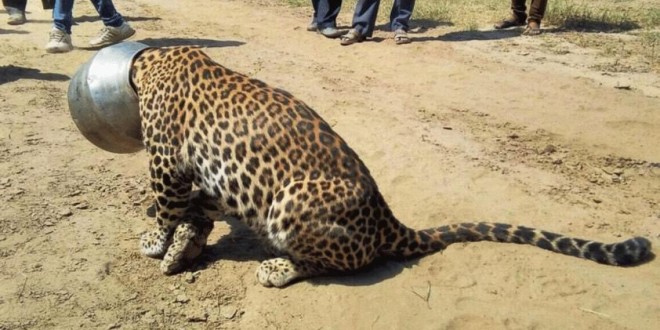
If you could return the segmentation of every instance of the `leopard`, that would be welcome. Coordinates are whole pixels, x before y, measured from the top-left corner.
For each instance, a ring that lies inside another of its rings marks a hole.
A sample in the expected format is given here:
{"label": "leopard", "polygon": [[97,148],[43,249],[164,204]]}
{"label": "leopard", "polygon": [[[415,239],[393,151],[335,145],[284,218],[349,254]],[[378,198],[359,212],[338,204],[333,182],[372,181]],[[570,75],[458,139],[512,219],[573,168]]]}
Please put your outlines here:
{"label": "leopard", "polygon": [[148,156],[150,180],[157,226],[140,237],[140,250],[144,256],[162,259],[159,270],[166,275],[179,273],[194,263],[204,250],[215,222],[222,213],[237,218],[253,231],[272,255],[259,263],[255,279],[265,287],[284,287],[294,282],[326,274],[355,272],[383,259],[420,257],[443,250],[453,243],[485,241],[523,244],[608,265],[625,266],[641,263],[651,255],[651,241],[640,236],[609,244],[524,226],[497,222],[476,222],[454,223],[417,231],[405,225],[395,217],[365,164],[339,134],[307,104],[285,91],[230,69],[216,62],[198,46],[149,47],[136,55],[130,66],[130,82],[138,97],[143,142]]}

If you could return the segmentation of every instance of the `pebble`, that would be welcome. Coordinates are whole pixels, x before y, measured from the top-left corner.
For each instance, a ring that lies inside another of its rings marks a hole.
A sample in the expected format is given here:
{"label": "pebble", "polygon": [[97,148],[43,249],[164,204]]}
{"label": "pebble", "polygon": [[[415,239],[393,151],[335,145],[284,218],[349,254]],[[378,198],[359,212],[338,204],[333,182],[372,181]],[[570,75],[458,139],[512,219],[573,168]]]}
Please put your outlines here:
{"label": "pebble", "polygon": [[81,210],[85,210],[89,208],[89,205],[88,204],[83,202],[84,203],[79,203],[75,204],[74,208]]}
{"label": "pebble", "polygon": [[177,296],[176,297],[174,301],[174,302],[184,304],[189,302],[190,300],[185,294],[181,294]]}
{"label": "pebble", "polygon": [[226,319],[231,319],[235,317],[238,311],[239,310],[235,307],[231,306],[222,306],[220,310],[220,315]]}
{"label": "pebble", "polygon": [[186,315],[186,320],[189,322],[206,322],[208,319],[208,314],[205,312],[196,311]]}
{"label": "pebble", "polygon": [[73,215],[73,213],[70,209],[66,208],[59,211],[58,215],[62,217],[68,217],[72,215]]}
{"label": "pebble", "polygon": [[72,197],[80,195],[82,192],[81,190],[78,190],[74,191],[68,194],[67,197]]}
{"label": "pebble", "polygon": [[184,280],[185,282],[190,284],[194,283],[199,275],[199,272],[189,273],[191,272],[185,274]]}
{"label": "pebble", "polygon": [[142,319],[143,322],[151,324],[156,322],[155,314],[151,311],[145,313]]}
{"label": "pebble", "polygon": [[554,145],[548,144],[541,152],[541,154],[549,154],[553,153],[557,151],[557,149]]}

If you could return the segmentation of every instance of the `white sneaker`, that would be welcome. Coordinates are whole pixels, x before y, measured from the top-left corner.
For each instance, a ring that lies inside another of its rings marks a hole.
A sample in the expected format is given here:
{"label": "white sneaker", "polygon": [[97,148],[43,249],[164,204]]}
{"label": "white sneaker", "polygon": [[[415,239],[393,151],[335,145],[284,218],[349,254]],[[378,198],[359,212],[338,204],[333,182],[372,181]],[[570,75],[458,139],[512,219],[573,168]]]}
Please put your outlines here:
{"label": "white sneaker", "polygon": [[46,51],[49,53],[63,53],[71,51],[73,48],[71,36],[65,32],[54,27],[49,34],[49,41],[45,47]]}
{"label": "white sneaker", "polygon": [[124,22],[120,27],[114,27],[106,26],[103,28],[98,36],[90,41],[90,45],[94,47],[101,47],[117,43],[130,37],[134,35],[135,31],[128,23]]}

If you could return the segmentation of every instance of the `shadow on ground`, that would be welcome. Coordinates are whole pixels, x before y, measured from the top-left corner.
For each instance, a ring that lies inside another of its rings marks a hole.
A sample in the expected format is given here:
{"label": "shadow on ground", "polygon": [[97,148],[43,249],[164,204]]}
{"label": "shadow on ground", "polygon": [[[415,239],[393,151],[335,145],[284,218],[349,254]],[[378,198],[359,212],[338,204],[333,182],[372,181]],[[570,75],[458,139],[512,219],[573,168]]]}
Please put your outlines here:
{"label": "shadow on ground", "polygon": [[466,41],[479,40],[484,41],[505,39],[520,36],[522,31],[519,29],[511,29],[509,30],[499,30],[477,31],[459,31],[451,32],[438,36],[416,37],[412,37],[413,42],[436,41],[444,41],[449,42]]}
{"label": "shadow on ground", "polygon": [[[450,22],[441,21],[426,19],[414,19],[410,21],[410,27],[408,32],[413,34],[418,33],[423,33],[430,29],[441,27],[453,26],[454,24]],[[375,27],[375,30],[387,31],[391,31],[391,28],[389,24],[380,24]]]}
{"label": "shadow on ground", "polygon": [[0,34],[26,34],[30,33],[28,31],[18,30],[12,30],[0,29]]}
{"label": "shadow on ground", "polygon": [[218,47],[236,47],[245,44],[244,42],[231,40],[224,40],[226,41],[209,39],[189,38],[148,38],[140,40],[137,41],[152,47],[161,47],[184,46],[196,46],[213,48]]}
{"label": "shadow on ground", "polygon": [[563,22],[556,24],[558,28],[549,30],[552,32],[556,30],[564,32],[568,31],[581,32],[590,32],[597,33],[601,32],[610,33],[624,32],[642,28],[637,22],[629,20],[624,20],[617,22],[608,22],[588,17],[575,16],[566,18]]}
{"label": "shadow on ground", "polygon": [[30,79],[52,81],[65,81],[70,79],[70,77],[62,74],[54,73],[42,73],[39,69],[22,67],[10,65],[6,66],[0,66],[0,84],[11,82],[21,79]]}
{"label": "shadow on ground", "polygon": [[[264,250],[259,238],[246,226],[239,221],[231,218],[223,218],[231,227],[231,232],[217,240],[214,244],[208,244],[201,256],[194,261],[194,265],[186,271],[196,271],[206,269],[219,260],[246,261],[261,261],[273,257]],[[409,260],[377,260],[367,267],[358,271],[346,273],[334,273],[302,280],[307,281],[315,285],[325,285],[336,284],[350,286],[366,286],[381,282],[396,275],[418,263],[418,258]]]}
{"label": "shadow on ground", "polygon": [[[83,15],[74,18],[74,22],[77,23],[83,23],[101,21],[101,18],[97,15],[93,16],[89,15]],[[153,21],[157,21],[162,19],[158,17],[153,17],[131,16],[123,16],[126,21],[129,22]]]}
{"label": "shadow on ground", "polygon": [[445,21],[441,21],[426,19],[413,19],[410,23],[410,33],[422,33],[430,29],[441,27],[445,27],[454,26],[452,22]]}

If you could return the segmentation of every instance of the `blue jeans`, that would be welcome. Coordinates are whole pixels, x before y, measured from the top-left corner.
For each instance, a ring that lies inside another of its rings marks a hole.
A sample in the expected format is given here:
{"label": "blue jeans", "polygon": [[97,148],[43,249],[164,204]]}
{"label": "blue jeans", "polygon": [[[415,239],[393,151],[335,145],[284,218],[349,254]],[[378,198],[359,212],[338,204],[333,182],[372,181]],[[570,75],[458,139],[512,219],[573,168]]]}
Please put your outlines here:
{"label": "blue jeans", "polygon": [[[374,29],[380,0],[360,0],[356,5],[352,27],[361,35],[367,37],[371,37]],[[408,30],[409,26],[409,21],[412,15],[415,2],[415,0],[394,0],[390,16],[390,27],[392,31],[399,29]]]}
{"label": "blue jeans", "polygon": [[25,12],[27,1],[28,0],[4,0],[2,1],[3,5],[9,14],[11,14],[17,10],[23,12]]}
{"label": "blue jeans", "polygon": [[[71,27],[73,23],[73,0],[56,0],[53,10],[53,15],[54,27],[71,35]],[[124,23],[124,19],[116,10],[111,0],[90,0],[94,6],[105,26],[118,27]]]}
{"label": "blue jeans", "polygon": [[317,23],[320,30],[324,28],[331,27],[336,27],[336,19],[340,11],[342,0],[311,0],[314,8],[314,13],[313,22]]}

